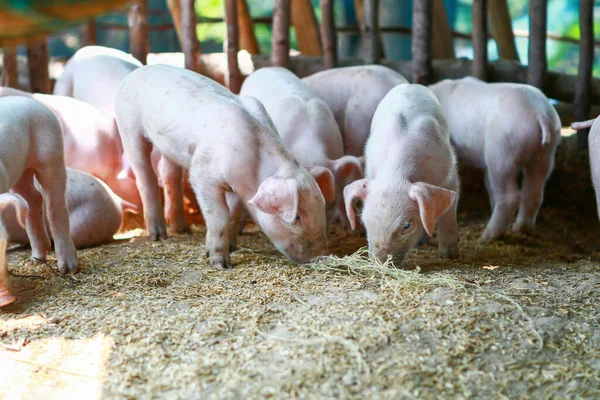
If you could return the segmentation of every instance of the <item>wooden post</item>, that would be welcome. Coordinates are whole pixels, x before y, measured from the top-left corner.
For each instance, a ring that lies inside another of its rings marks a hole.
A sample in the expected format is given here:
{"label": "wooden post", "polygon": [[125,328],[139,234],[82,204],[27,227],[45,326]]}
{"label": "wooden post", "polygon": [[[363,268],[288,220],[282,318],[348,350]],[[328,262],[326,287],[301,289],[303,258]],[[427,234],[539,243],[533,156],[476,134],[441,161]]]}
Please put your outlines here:
{"label": "wooden post", "polygon": [[336,67],[338,62],[337,57],[337,37],[335,28],[334,9],[334,0],[320,0],[321,12],[322,12],[321,31],[321,36],[324,49],[324,64],[327,69]]}
{"label": "wooden post", "polygon": [[46,94],[50,93],[49,61],[49,56],[47,43],[46,40],[32,43],[27,46],[27,51],[29,74],[31,90],[32,93],[41,93]]}
{"label": "wooden post", "polygon": [[290,17],[290,0],[275,0],[275,5],[273,17],[272,42],[272,64],[275,66],[288,67],[289,63],[289,54],[290,44],[289,39]]}
{"label": "wooden post", "polygon": [[418,1],[413,1],[413,15],[412,38],[412,53],[413,75],[413,83],[426,85],[430,83],[432,78],[432,63],[431,59],[432,39],[432,5],[433,0],[420,0]]}
{"label": "wooden post", "polygon": [[380,64],[380,54],[378,45],[379,35],[379,0],[364,0],[363,6],[364,20],[364,56],[365,64]]}
{"label": "wooden post", "polygon": [[197,21],[194,6],[194,0],[181,0],[181,23],[182,49],[184,54],[185,64],[185,68],[195,72],[200,72],[199,57],[199,44],[196,31],[196,23]]}
{"label": "wooden post", "polygon": [[323,53],[322,49],[320,33],[313,7],[310,0],[291,0],[291,23],[296,29],[296,34],[300,51],[304,54],[310,56],[319,56]]}
{"label": "wooden post", "polygon": [[530,34],[529,39],[528,58],[527,83],[543,90],[547,77],[547,57],[546,53],[547,15],[547,0],[530,0],[529,5],[529,12],[530,24],[529,28]]}
{"label": "wooden post", "polygon": [[147,14],[147,0],[135,0],[132,5],[128,17],[130,37],[130,53],[143,64],[147,64],[147,57],[149,50],[149,48]]}
{"label": "wooden post", "polygon": [[238,40],[239,34],[237,8],[237,0],[226,0],[225,9],[225,20],[227,28],[227,32],[226,43],[225,42],[228,64],[226,80],[227,87],[235,94],[239,93],[241,87],[242,79],[239,68],[237,56],[239,48]]}
{"label": "wooden post", "polygon": [[182,20],[181,22],[182,17],[181,0],[167,0],[167,4],[173,23],[180,44],[183,50],[183,48]]}
{"label": "wooden post", "polygon": [[3,80],[2,85],[18,89],[18,69],[16,47],[5,47],[3,50]]}
{"label": "wooden post", "polygon": [[514,34],[512,28],[512,21],[508,7],[507,0],[492,0],[487,4],[492,34],[497,44],[499,56],[499,58],[519,61],[519,58],[516,47]]}
{"label": "wooden post", "polygon": [[[367,36],[365,30],[364,7],[364,0],[354,0],[353,2],[355,10],[355,14],[358,21],[360,30],[362,47],[364,52],[365,43],[369,40]],[[380,59],[385,57],[385,53],[382,39],[380,35],[377,35],[377,46]]]}
{"label": "wooden post", "polygon": [[237,0],[238,21],[240,33],[240,48],[244,49],[251,54],[260,54],[260,48],[254,32],[254,28],[253,23],[246,0]]}
{"label": "wooden post", "polygon": [[488,62],[487,45],[488,38],[487,25],[487,0],[473,0],[472,15],[472,38],[474,57],[472,75],[477,78],[486,81],[487,79],[487,66]]}
{"label": "wooden post", "polygon": [[433,14],[432,21],[433,19],[432,32],[432,52],[433,58],[450,59],[455,58],[455,54],[453,44],[452,30],[449,24],[443,0],[434,0],[433,5]]}
{"label": "wooden post", "polygon": [[[594,0],[580,0],[579,14],[580,24],[580,53],[578,73],[575,90],[574,107],[574,111],[575,119],[581,121],[589,119],[592,78],[594,57],[594,21],[593,16],[594,4]],[[589,129],[586,129],[577,131],[577,142],[578,148],[583,149],[587,148]]]}
{"label": "wooden post", "polygon": [[96,45],[97,43],[97,38],[95,20],[91,19],[80,28],[80,47]]}

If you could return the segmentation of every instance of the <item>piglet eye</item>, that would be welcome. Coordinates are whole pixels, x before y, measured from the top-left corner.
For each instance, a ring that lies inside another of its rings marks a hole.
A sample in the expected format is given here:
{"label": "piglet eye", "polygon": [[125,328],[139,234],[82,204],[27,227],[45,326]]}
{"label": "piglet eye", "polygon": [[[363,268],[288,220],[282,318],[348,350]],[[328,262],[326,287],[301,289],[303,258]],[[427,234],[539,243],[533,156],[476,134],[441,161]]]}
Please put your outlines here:
{"label": "piglet eye", "polygon": [[297,222],[299,222],[301,218],[300,215],[296,215],[295,220]]}
{"label": "piglet eye", "polygon": [[404,223],[402,227],[403,229],[404,230],[408,230],[411,226],[411,222],[408,221]]}

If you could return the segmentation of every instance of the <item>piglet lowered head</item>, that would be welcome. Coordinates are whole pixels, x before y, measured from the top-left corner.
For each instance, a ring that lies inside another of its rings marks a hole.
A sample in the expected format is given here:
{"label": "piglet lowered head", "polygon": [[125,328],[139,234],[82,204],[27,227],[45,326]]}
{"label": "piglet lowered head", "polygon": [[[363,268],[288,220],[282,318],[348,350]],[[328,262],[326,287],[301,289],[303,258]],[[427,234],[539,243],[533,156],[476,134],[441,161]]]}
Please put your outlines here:
{"label": "piglet lowered head", "polygon": [[254,196],[247,202],[248,208],[254,219],[278,250],[292,260],[299,263],[311,261],[324,253],[327,248],[326,226],[325,219],[325,200],[322,192],[329,192],[332,197],[334,190],[334,180],[330,171],[322,167],[312,167],[309,171],[300,167],[286,178],[275,176],[269,177],[262,182]]}
{"label": "piglet lowered head", "polygon": [[456,218],[456,207],[459,184],[454,153],[451,146],[446,123],[439,104],[431,92],[425,86],[404,84],[392,89],[380,104],[374,116],[371,133],[366,146],[366,178],[355,181],[344,188],[346,213],[352,229],[356,226],[355,202],[363,202],[361,219],[366,229],[370,253],[383,263],[390,257],[396,266],[403,262],[407,254],[425,234],[432,237],[437,223],[438,231],[439,253],[446,258],[458,256],[458,234]]}

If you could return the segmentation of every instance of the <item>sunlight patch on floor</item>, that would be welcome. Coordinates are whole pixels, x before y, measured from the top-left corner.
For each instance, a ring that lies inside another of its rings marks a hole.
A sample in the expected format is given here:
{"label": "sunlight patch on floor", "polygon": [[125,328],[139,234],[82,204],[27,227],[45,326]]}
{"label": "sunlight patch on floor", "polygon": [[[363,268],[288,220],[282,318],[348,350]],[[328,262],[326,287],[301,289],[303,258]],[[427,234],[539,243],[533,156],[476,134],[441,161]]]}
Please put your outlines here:
{"label": "sunlight patch on floor", "polygon": [[103,382],[108,358],[113,347],[113,339],[100,334],[91,338],[74,340],[69,340],[58,337],[32,341],[15,350],[0,349],[0,398],[7,399],[101,399]]}

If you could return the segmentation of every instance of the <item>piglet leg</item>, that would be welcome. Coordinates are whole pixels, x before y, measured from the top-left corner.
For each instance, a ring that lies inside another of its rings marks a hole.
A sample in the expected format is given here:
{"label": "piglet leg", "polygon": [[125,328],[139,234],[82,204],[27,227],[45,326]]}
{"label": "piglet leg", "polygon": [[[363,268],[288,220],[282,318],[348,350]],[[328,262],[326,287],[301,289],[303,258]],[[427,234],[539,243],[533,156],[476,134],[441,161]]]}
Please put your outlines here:
{"label": "piglet leg", "polygon": [[29,207],[29,211],[26,218],[26,230],[30,243],[32,251],[32,258],[37,261],[45,261],[51,248],[51,243],[47,231],[43,197],[41,193],[35,188],[33,180],[34,171],[28,168],[13,188],[13,190],[22,196],[27,202]]}
{"label": "piglet leg", "polygon": [[207,230],[205,248],[206,246],[206,253],[212,265],[222,269],[227,269],[232,267],[230,258],[229,245],[229,228],[230,214],[225,195],[225,189],[217,182],[207,180],[208,173],[201,168],[195,167],[193,163],[190,172],[190,181],[198,199],[206,224]]}
{"label": "piglet leg", "polygon": [[543,201],[545,183],[549,176],[553,168],[553,163],[554,157],[545,157],[539,160],[535,157],[525,169],[524,177],[522,187],[522,195],[519,210],[516,221],[513,227],[513,232],[522,232],[529,233],[533,232],[537,215]]}
{"label": "piglet leg", "polygon": [[229,249],[231,253],[237,249],[237,238],[240,228],[243,217],[244,217],[242,201],[236,193],[232,192],[226,192],[226,199],[230,214],[230,218],[228,230],[229,242]]}
{"label": "piglet leg", "polygon": [[66,200],[66,181],[67,183],[66,170],[62,158],[56,160],[56,162],[36,171],[36,176],[39,182],[43,192],[45,209],[48,216],[49,225],[55,247],[55,251],[58,261],[58,266],[59,272],[64,273],[68,271],[74,273],[78,272],[78,266],[76,250],[72,239],[70,235],[70,226],[69,215]]}
{"label": "piglet leg", "polygon": [[147,139],[143,137],[143,133],[138,126],[123,126],[120,123],[119,128],[122,135],[122,139],[126,156],[130,163],[136,177],[136,183],[142,199],[144,218],[148,236],[154,240],[162,239],[166,239],[166,223],[163,209],[160,202],[160,195],[157,176],[152,166],[151,159],[152,145]]}
{"label": "piglet leg", "polygon": [[[503,160],[497,166],[489,165],[487,172],[489,175],[490,184],[495,202],[493,212],[490,221],[489,221],[483,234],[483,240],[487,241],[496,239],[505,235],[511,221],[519,205],[520,197],[520,193],[517,184],[517,170],[514,163]],[[507,167],[502,168],[503,165]]]}
{"label": "piglet leg", "polygon": [[163,155],[158,165],[159,173],[163,181],[165,193],[165,210],[166,220],[171,226],[171,230],[176,233],[190,233],[190,228],[185,220],[183,196],[184,177],[183,168],[177,164],[173,162]]}
{"label": "piglet leg", "polygon": [[438,247],[440,255],[447,258],[455,258],[459,256],[458,243],[458,236],[457,213],[458,197],[452,207],[438,220]]}

